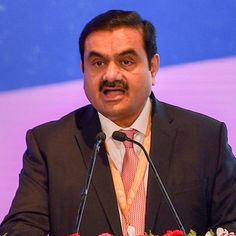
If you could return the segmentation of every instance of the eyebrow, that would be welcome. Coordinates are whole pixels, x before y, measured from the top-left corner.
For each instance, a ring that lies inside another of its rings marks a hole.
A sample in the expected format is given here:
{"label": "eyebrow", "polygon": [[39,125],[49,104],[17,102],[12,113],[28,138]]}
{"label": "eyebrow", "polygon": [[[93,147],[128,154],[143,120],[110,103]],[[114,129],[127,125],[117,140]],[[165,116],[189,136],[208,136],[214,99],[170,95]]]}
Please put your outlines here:
{"label": "eyebrow", "polygon": [[[137,52],[133,49],[128,49],[126,50],[125,50],[117,55],[120,56],[124,56],[129,55],[127,54],[133,55],[137,57],[138,56]],[[93,51],[89,52],[88,58],[97,57],[103,57],[101,58],[108,57],[104,54],[100,53],[96,51]]]}
{"label": "eyebrow", "polygon": [[95,57],[104,57],[104,55],[100,53],[95,51],[90,51],[92,52],[89,52],[88,58]]}
{"label": "eyebrow", "polygon": [[128,49],[124,51],[119,54],[119,56],[124,56],[128,54],[129,54],[133,55],[137,57],[138,56],[137,52],[133,49]]}

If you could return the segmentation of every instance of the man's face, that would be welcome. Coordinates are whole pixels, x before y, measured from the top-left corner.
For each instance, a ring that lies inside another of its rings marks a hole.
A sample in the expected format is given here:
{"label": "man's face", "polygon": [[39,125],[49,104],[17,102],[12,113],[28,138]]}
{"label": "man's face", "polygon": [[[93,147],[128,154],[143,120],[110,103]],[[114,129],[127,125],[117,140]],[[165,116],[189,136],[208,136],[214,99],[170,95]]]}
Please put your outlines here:
{"label": "man's face", "polygon": [[151,86],[155,84],[155,76],[159,66],[159,59],[158,54],[154,56],[151,63],[151,68],[149,68],[147,57],[145,52],[141,30],[125,27],[109,31],[107,30],[94,32],[89,35],[88,36],[85,42],[84,61],[83,70],[84,68],[84,88],[86,95],[93,106],[103,115],[117,124],[122,127],[130,126],[136,119],[142,110],[151,92]]}

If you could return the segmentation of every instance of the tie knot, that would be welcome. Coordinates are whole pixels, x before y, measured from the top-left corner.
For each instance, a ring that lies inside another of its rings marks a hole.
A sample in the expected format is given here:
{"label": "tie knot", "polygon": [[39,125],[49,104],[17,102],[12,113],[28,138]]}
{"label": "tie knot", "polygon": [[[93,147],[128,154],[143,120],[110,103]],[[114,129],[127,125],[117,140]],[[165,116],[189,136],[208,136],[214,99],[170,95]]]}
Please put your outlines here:
{"label": "tie knot", "polygon": [[[135,134],[138,132],[138,131],[134,129],[129,129],[131,130],[121,130],[122,132],[126,134],[129,139],[133,139]],[[124,143],[125,148],[133,148],[133,143],[128,141],[124,141],[123,143]]]}

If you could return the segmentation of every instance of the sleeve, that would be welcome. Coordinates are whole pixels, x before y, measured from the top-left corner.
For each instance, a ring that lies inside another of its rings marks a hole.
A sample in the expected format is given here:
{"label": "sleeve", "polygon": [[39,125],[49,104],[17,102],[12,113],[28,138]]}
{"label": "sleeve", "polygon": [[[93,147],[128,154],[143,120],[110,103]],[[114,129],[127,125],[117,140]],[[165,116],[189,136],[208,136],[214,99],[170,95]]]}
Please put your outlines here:
{"label": "sleeve", "polygon": [[213,187],[213,191],[211,205],[211,220],[212,228],[216,228],[221,227],[226,229],[230,232],[236,232],[236,160],[232,152],[231,148],[228,144],[227,135],[227,131],[226,127],[224,123],[222,123],[220,135],[219,146],[219,152],[218,159],[216,167],[214,180]]}
{"label": "sleeve", "polygon": [[4,219],[0,227],[0,235],[23,236],[31,235],[38,236],[44,236],[48,234],[49,230],[48,198],[48,181],[47,166],[45,158],[43,154],[40,150],[32,131],[28,131],[26,138],[27,145],[27,149],[23,157],[23,168],[19,176],[19,185],[15,196],[12,203],[10,210],[8,214]]}

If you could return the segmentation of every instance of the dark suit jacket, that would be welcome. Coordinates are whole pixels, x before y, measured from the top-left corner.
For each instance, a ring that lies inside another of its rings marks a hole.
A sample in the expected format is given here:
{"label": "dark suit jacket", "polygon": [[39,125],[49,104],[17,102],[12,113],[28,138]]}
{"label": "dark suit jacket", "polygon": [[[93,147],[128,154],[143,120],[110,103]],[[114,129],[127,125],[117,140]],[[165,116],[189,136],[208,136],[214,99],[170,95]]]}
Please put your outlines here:
{"label": "dark suit jacket", "polygon": [[[187,231],[191,229],[197,231],[199,235],[203,235],[210,228],[221,226],[225,227],[236,232],[236,161],[227,142],[226,128],[224,124],[215,120],[199,114],[159,102],[153,96],[152,130],[152,139],[150,155],[166,187]],[[1,234],[8,232],[8,236],[39,236],[49,234],[53,236],[67,236],[73,231],[87,168],[91,156],[96,134],[101,130],[97,113],[93,106],[89,105],[71,113],[60,120],[48,123],[28,131],[27,136],[27,149],[24,155],[24,165],[20,175],[19,187],[9,212],[1,226]],[[116,198],[105,148],[102,145],[96,164],[91,186],[86,205],[81,227],[81,236],[94,236],[107,231],[117,236],[122,235]],[[146,231],[152,230],[155,234],[161,234],[170,229],[177,229],[177,225],[169,209],[151,172],[148,177],[147,200]]]}

